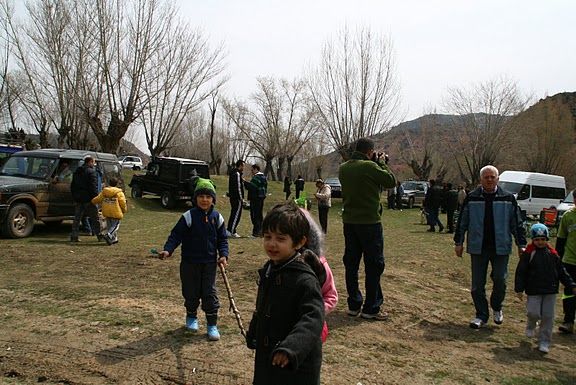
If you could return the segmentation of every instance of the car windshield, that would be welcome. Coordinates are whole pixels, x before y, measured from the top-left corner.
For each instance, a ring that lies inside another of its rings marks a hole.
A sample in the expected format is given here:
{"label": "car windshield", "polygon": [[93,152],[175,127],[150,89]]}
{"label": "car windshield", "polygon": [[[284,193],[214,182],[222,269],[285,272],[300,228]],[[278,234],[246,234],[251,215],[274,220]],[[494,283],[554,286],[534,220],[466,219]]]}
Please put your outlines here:
{"label": "car windshield", "polygon": [[45,179],[52,174],[53,169],[56,159],[50,159],[37,157],[11,156],[6,162],[0,171],[1,175],[17,176],[33,178],[42,180]]}
{"label": "car windshield", "polygon": [[498,184],[502,189],[514,194],[518,194],[522,189],[524,185],[521,183],[512,182],[500,181]]}
{"label": "car windshield", "polygon": [[417,190],[424,191],[425,187],[424,188],[424,184],[416,182],[403,182],[401,185],[404,191],[405,190]]}
{"label": "car windshield", "polygon": [[340,185],[340,182],[338,178],[327,178],[325,181],[326,184],[335,185]]}

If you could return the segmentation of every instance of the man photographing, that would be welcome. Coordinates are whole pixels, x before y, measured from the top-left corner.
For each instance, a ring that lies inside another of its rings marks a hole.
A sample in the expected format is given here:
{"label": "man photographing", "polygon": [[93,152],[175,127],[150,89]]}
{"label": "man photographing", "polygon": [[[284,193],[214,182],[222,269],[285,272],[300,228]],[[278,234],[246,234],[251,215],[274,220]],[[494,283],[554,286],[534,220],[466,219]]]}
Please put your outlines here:
{"label": "man photographing", "polygon": [[[380,202],[380,192],[384,189],[394,187],[396,183],[396,178],[386,165],[388,156],[381,152],[375,151],[374,141],[368,138],[362,138],[357,141],[351,159],[341,164],[339,171],[339,177],[342,187],[342,202],[343,207],[342,216],[345,247],[343,261],[345,268],[348,307],[347,314],[351,316],[360,315],[364,319],[383,320],[387,318],[387,314],[379,311],[384,301],[380,281],[385,266],[384,257],[383,231],[381,222],[382,206]],[[362,257],[364,257],[366,298],[364,299],[359,288],[358,277],[358,269]]]}

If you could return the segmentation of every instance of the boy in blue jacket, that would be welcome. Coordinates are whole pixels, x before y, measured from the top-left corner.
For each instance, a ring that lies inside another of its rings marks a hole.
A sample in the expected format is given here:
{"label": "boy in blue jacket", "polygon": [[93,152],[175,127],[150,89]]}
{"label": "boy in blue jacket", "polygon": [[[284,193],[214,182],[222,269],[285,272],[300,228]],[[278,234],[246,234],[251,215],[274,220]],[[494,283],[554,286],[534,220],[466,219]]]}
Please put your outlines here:
{"label": "boy in blue jacket", "polygon": [[217,327],[217,314],[220,306],[215,285],[218,263],[226,266],[229,252],[225,224],[222,215],[214,209],[216,198],[216,192],[213,183],[209,179],[198,178],[194,191],[193,199],[196,205],[183,214],[172,230],[159,256],[161,259],[171,256],[176,248],[182,243],[180,270],[182,293],[185,300],[186,316],[186,328],[193,332],[197,332],[199,327],[197,312],[198,306],[202,303],[201,308],[206,313],[208,339],[215,342],[221,338]]}

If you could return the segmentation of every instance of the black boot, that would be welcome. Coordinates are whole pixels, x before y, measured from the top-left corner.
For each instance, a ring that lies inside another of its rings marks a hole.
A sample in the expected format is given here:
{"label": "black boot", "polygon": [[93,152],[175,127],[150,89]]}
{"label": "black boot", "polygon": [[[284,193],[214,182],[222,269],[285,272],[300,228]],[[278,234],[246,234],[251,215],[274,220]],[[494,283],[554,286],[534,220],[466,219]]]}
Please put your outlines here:
{"label": "black boot", "polygon": [[434,226],[430,226],[430,228],[426,231],[429,232],[435,232],[435,227]]}

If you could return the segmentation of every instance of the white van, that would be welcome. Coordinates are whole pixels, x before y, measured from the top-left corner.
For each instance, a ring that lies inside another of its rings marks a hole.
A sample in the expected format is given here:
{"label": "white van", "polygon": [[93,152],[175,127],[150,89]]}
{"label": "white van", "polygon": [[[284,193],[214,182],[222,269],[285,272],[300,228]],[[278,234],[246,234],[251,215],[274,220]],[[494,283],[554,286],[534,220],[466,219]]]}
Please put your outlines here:
{"label": "white van", "polygon": [[518,171],[504,171],[499,177],[499,186],[515,195],[521,209],[525,211],[527,215],[539,215],[544,208],[557,207],[564,199],[566,192],[565,178],[562,176],[538,173]]}

